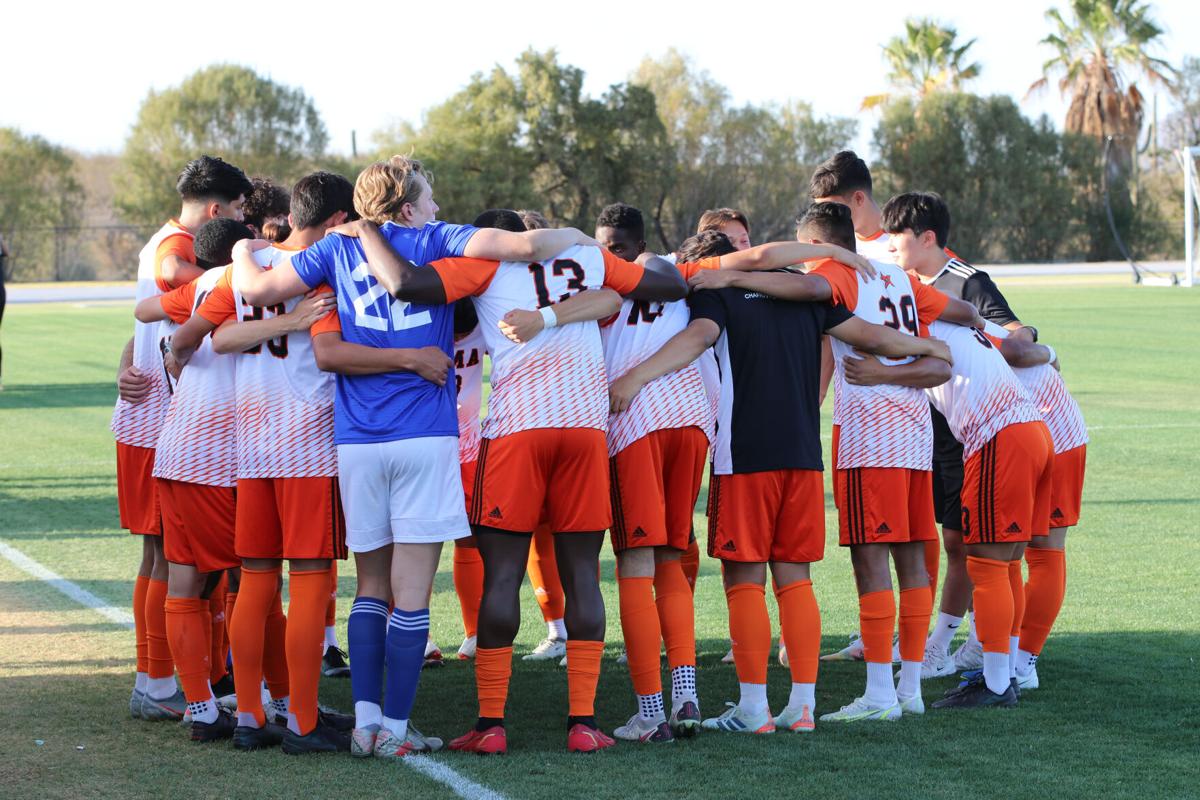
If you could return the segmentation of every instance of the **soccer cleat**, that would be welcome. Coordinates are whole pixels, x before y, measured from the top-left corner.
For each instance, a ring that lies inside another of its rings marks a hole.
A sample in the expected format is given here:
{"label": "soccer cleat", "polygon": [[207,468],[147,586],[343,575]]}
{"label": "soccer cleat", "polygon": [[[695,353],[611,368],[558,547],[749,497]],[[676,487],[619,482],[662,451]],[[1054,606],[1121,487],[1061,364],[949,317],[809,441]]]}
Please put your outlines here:
{"label": "soccer cleat", "polygon": [[355,719],[354,715],[343,714],[328,706],[322,704],[318,704],[318,724],[323,724],[328,726],[341,733],[347,733],[354,729]]}
{"label": "soccer cleat", "polygon": [[983,654],[981,642],[970,637],[953,653],[953,659],[957,670],[968,671],[982,669],[983,663]]}
{"label": "soccer cleat", "polygon": [[727,732],[765,735],[774,733],[776,728],[774,721],[768,709],[758,714],[750,714],[742,710],[740,706],[731,702],[726,702],[727,709],[720,716],[703,720],[702,729]]}
{"label": "soccer cleat", "polygon": [[149,721],[161,721],[165,720],[176,721],[182,720],[187,708],[187,700],[182,691],[177,689],[174,694],[166,698],[159,700],[154,699],[148,694],[144,694],[141,709],[142,718]]}
{"label": "soccer cleat", "polygon": [[338,731],[318,719],[316,726],[306,735],[298,735],[290,729],[286,729],[282,739],[282,749],[285,754],[292,755],[298,755],[322,752],[348,752],[350,748],[350,738],[346,733]]}
{"label": "soccer cleat", "polygon": [[352,757],[361,758],[368,758],[374,755],[375,744],[380,731],[380,726],[372,725],[364,728],[354,728],[351,733],[350,742],[350,752]]}
{"label": "soccer cleat", "polygon": [[1033,666],[1029,672],[1023,675],[1019,672],[1014,680],[1016,680],[1018,689],[1022,692],[1038,689],[1040,684],[1036,666]]}
{"label": "soccer cleat", "polygon": [[190,737],[193,742],[206,743],[232,738],[237,727],[234,715],[227,711],[219,709],[217,715],[217,719],[209,724],[192,719]]}
{"label": "soccer cleat", "polygon": [[565,658],[566,654],[566,640],[555,637],[545,637],[532,651],[521,658],[526,661],[540,661]]}
{"label": "soccer cleat", "polygon": [[501,755],[507,752],[506,730],[503,726],[497,725],[482,731],[478,731],[473,728],[463,735],[452,740],[448,745],[449,750],[486,755]]}
{"label": "soccer cleat", "polygon": [[232,675],[227,671],[216,684],[212,684],[211,688],[214,697],[219,699],[229,695],[236,695],[236,690]]}
{"label": "soccer cleat", "polygon": [[919,715],[925,713],[925,707],[922,696],[919,693],[908,698],[899,698],[900,707],[903,714],[915,714]]}
{"label": "soccer cleat", "polygon": [[373,750],[374,756],[378,758],[398,758],[413,754],[425,754],[439,751],[443,746],[443,741],[436,737],[425,737],[410,724],[405,737],[400,738],[387,729],[381,728],[376,735]]}
{"label": "soccer cleat", "polygon": [[851,638],[847,646],[836,652],[820,656],[821,661],[864,661],[864,646],[860,635],[856,632]]}
{"label": "soccer cleat", "polygon": [[732,648],[721,658],[721,663],[728,664],[734,663],[734,656]]}
{"label": "soccer cleat", "polygon": [[921,668],[921,679],[926,680],[951,676],[958,671],[953,658],[944,647],[927,644]]}
{"label": "soccer cleat", "polygon": [[650,743],[665,743],[675,741],[672,729],[664,717],[654,720],[646,720],[639,714],[634,714],[626,724],[615,729],[612,737],[623,740]]}
{"label": "soccer cleat", "polygon": [[562,668],[566,668],[568,664],[568,659],[565,654],[558,663],[558,666]]}
{"label": "soccer cleat", "polygon": [[338,647],[331,645],[325,651],[322,660],[322,674],[327,677],[341,677],[346,678],[350,677],[350,667],[346,660],[346,653]]}
{"label": "soccer cleat", "polygon": [[432,639],[428,639],[425,651],[423,668],[437,667],[444,666],[444,661],[440,649]]}
{"label": "soccer cleat", "polygon": [[129,712],[132,719],[142,719],[142,714],[141,709],[145,694],[134,687],[132,691],[129,702]]}
{"label": "soccer cleat", "polygon": [[623,648],[622,651],[616,660],[617,664],[624,666],[628,664],[628,657],[627,652],[625,648]]}
{"label": "soccer cleat", "polygon": [[837,711],[824,714],[819,718],[823,722],[891,721],[899,720],[903,713],[899,703],[888,706],[876,706],[868,703],[864,697],[859,697]]}
{"label": "soccer cleat", "polygon": [[671,729],[676,736],[682,738],[692,738],[700,731],[702,723],[697,700],[686,700],[673,709],[669,721]]}
{"label": "soccer cleat", "polygon": [[786,668],[790,666],[790,663],[785,643],[781,639],[779,644],[778,655],[778,661],[780,665]]}
{"label": "soccer cleat", "polygon": [[808,733],[814,731],[815,725],[810,706],[805,704],[797,708],[790,706],[786,707],[779,715],[774,718],[774,723],[776,728],[798,733]]}
{"label": "soccer cleat", "polygon": [[939,709],[948,708],[968,708],[1001,707],[1010,708],[1017,705],[1018,699],[1016,688],[1011,683],[1004,692],[998,694],[990,690],[984,681],[980,680],[959,689],[932,704],[933,708]]}
{"label": "soccer cleat", "polygon": [[614,746],[615,740],[596,728],[591,727],[582,723],[576,723],[568,730],[567,745],[568,752],[588,753]]}
{"label": "soccer cleat", "polygon": [[244,751],[251,751],[278,746],[282,743],[286,728],[267,721],[262,727],[238,726],[233,730],[233,748]]}
{"label": "soccer cleat", "polygon": [[469,660],[475,658],[477,647],[477,637],[473,635],[464,639],[457,652],[457,658],[460,660]]}

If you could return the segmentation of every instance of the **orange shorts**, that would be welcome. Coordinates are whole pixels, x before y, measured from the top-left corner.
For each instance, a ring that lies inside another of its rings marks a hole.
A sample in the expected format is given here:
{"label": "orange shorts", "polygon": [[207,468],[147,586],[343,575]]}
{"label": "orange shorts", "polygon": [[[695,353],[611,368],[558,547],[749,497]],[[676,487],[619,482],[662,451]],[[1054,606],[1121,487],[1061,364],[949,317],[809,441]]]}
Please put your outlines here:
{"label": "orange shorts", "polygon": [[932,500],[932,472],[900,468],[863,467],[834,471],[834,494],[839,512],[839,544],[843,546],[880,543],[891,544],[934,540],[938,538]]}
{"label": "orange shorts", "polygon": [[637,547],[668,546],[682,551],[687,549],[691,533],[692,517],[702,480],[708,447],[707,437],[701,429],[693,427],[657,430],[637,440],[610,459],[610,486],[613,523],[611,532],[614,551],[618,552]]}
{"label": "orange shorts", "polygon": [[237,483],[236,552],[241,559],[345,559],[347,555],[344,521],[338,479],[334,477],[288,477],[274,478],[239,479]]}
{"label": "orange shorts", "polygon": [[169,562],[195,567],[201,574],[240,566],[240,561],[235,552],[235,492],[233,488],[197,484],[159,478],[155,482],[162,514],[164,555]]}
{"label": "orange shorts", "polygon": [[822,471],[794,469],[712,476],[710,480],[708,555],[727,561],[757,563],[773,561],[804,563],[819,561],[823,558],[825,539],[824,484]]}
{"label": "orange shorts", "polygon": [[1082,445],[1054,456],[1050,504],[1050,527],[1055,528],[1075,526],[1079,521],[1086,460],[1086,445]]}
{"label": "orange shorts", "polygon": [[469,514],[472,503],[474,485],[477,472],[478,461],[474,460],[469,462],[460,462],[460,469],[466,507]]}
{"label": "orange shorts", "polygon": [[162,524],[153,471],[155,456],[155,449],[132,446],[117,441],[117,489],[120,525],[134,534],[162,536]]}
{"label": "orange shorts", "polygon": [[1053,448],[1049,431],[1042,421],[1013,424],[1002,429],[978,451],[965,461],[962,493],[964,542],[970,544],[1013,542],[1028,542],[1032,536],[1048,535],[1053,464]]}
{"label": "orange shorts", "polygon": [[543,520],[556,532],[604,531],[612,522],[609,501],[609,471],[605,433],[595,429],[574,428],[570,429],[532,429],[482,442],[468,516],[470,524],[528,534]]}

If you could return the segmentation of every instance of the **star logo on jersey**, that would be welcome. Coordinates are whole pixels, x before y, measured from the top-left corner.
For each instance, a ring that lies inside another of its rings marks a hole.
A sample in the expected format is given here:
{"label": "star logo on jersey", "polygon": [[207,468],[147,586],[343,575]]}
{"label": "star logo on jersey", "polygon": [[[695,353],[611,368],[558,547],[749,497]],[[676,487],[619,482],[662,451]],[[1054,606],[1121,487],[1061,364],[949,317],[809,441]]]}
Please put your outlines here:
{"label": "star logo on jersey", "polygon": [[1062,512],[1061,508],[1056,507],[1051,514],[1051,519],[1061,519],[1065,518],[1065,514]]}
{"label": "star logo on jersey", "polygon": [[722,544],[721,550],[727,552],[736,552],[736,547],[732,541],[727,541],[723,546]]}
{"label": "star logo on jersey", "polygon": [[632,534],[632,539],[637,539],[646,538],[648,535],[641,526],[638,526]]}
{"label": "star logo on jersey", "polygon": [[877,534],[889,534],[893,532],[886,522],[884,522],[878,526],[875,532]]}
{"label": "star logo on jersey", "polygon": [[1017,523],[1013,522],[1004,532],[1009,534],[1016,533],[1022,533],[1021,529]]}
{"label": "star logo on jersey", "polygon": [[499,506],[495,507],[489,512],[488,517],[491,519],[502,519],[503,517]]}
{"label": "star logo on jersey", "polygon": [[893,288],[893,280],[891,275],[885,274],[880,275],[885,287],[889,288]]}

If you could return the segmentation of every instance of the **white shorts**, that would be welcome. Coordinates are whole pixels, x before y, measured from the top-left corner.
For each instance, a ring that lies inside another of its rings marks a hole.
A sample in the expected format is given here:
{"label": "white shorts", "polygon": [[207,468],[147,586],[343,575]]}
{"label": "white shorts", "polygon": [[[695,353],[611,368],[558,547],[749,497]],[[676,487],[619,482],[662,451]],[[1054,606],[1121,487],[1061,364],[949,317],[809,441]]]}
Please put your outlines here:
{"label": "white shorts", "polygon": [[471,532],[467,521],[458,456],[458,437],[445,436],[406,439],[388,442],[338,445],[339,479],[346,524],[346,545],[350,552],[368,552],[395,543],[431,543],[448,541],[468,536]]}

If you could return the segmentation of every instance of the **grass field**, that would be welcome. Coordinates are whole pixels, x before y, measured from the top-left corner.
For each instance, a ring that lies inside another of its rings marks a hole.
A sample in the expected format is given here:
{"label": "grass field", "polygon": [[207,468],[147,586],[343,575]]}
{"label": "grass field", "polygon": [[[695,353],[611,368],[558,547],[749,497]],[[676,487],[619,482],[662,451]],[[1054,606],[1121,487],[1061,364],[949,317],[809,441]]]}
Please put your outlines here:
{"label": "grass field", "polygon": [[[1196,415],[1200,364],[1195,345],[1200,296],[1189,291],[1075,283],[1015,283],[1004,288],[1015,308],[1058,348],[1066,377],[1092,429],[1083,522],[1071,535],[1067,602],[1038,669],[1044,685],[1011,711],[927,714],[890,725],[820,726],[813,736],[733,737],[710,734],[653,750],[627,744],[590,758],[565,754],[566,674],[553,665],[516,662],[509,708],[510,755],[498,760],[440,754],[432,760],[505,797],[797,796],[808,797],[1196,797],[1200,792],[1200,707],[1195,689],[1200,647],[1200,491],[1200,420]],[[225,746],[193,746],[178,726],[129,720],[125,707],[133,677],[133,632],[84,608],[0,557],[0,797],[265,797],[452,796],[447,786],[403,765],[327,756],[291,760],[277,752],[240,754]],[[63,305],[9,306],[3,328],[5,392],[0,393],[0,541],[116,606],[128,607],[141,546],[117,528],[112,439],[108,431],[116,357],[131,328],[129,305]],[[737,689],[733,669],[718,662],[728,646],[724,607],[716,565],[706,558],[696,594],[702,709],[713,714]],[[449,738],[465,730],[476,715],[471,666],[452,663],[424,676],[414,718],[424,731]],[[827,650],[840,646],[856,625],[856,604],[847,554],[836,547],[836,524],[828,503],[831,537],[825,561],[813,568]],[[635,710],[627,673],[614,661],[621,647],[611,552],[602,567],[609,612],[608,643],[596,711],[609,731]],[[432,603],[433,636],[451,654],[462,636],[446,552]],[[818,711],[833,710],[862,690],[863,667],[823,665],[818,688]],[[525,652],[542,636],[544,626],[530,595],[516,649]],[[349,682],[325,680],[324,702],[351,709]],[[776,711],[787,699],[788,673],[773,663],[769,691]],[[352,565],[342,567],[339,620],[343,633],[354,585]],[[946,680],[924,684],[927,701],[950,685]]]}

